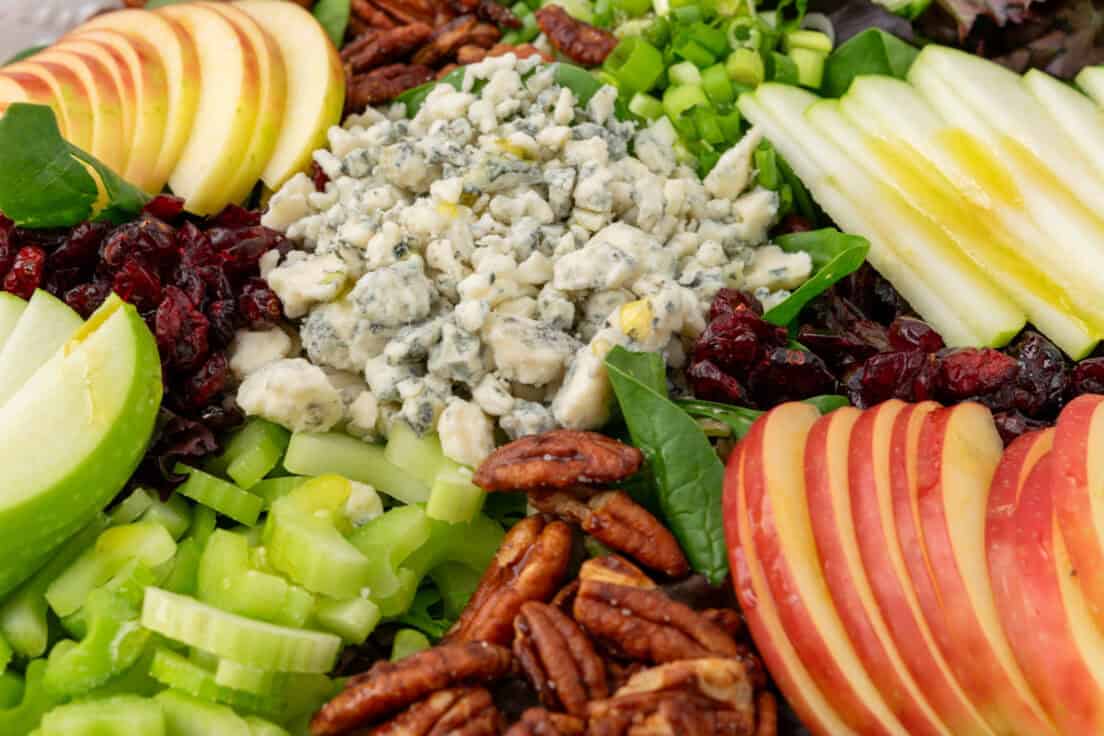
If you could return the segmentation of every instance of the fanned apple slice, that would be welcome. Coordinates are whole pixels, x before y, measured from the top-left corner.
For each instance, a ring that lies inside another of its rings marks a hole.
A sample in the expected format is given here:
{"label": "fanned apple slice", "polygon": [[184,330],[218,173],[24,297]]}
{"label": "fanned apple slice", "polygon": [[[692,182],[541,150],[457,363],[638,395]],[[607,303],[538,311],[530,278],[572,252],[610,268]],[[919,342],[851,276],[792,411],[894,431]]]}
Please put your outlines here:
{"label": "fanned apple slice", "polygon": [[777,607],[768,586],[765,574],[755,550],[743,477],[743,442],[731,454],[727,464],[723,500],[726,540],[735,589],[744,615],[760,653],[773,678],[805,726],[818,736],[850,736],[857,733],[843,721],[835,710],[828,695],[820,691],[803,664],[782,626]]}
{"label": "fanned apple slice", "polygon": [[159,194],[167,180],[168,171],[158,169],[159,157],[163,145],[167,119],[169,94],[166,71],[155,48],[143,39],[108,30],[87,30],[79,35],[67,37],[61,42],[62,47],[87,41],[107,47],[124,63],[133,87],[133,128],[128,165],[123,177],[149,194]]}
{"label": "fanned apple slice", "polygon": [[919,560],[922,570],[924,563],[918,525],[911,505],[910,477],[915,478],[920,431],[927,416],[940,407],[934,401],[910,405],[897,400],[890,400],[864,412],[853,429],[849,447],[849,487],[851,508],[857,541],[871,589],[903,661],[944,724],[956,736],[987,735],[993,733],[963,691],[939,648],[923,614],[909,568]]}
{"label": "fanned apple slice", "polygon": [[252,137],[246,155],[233,179],[226,184],[228,201],[241,203],[255,187],[270,159],[282,130],[287,100],[287,66],[278,46],[270,34],[250,15],[231,4],[207,2],[203,4],[221,14],[236,26],[248,43],[251,53],[258,63],[260,91],[259,104]]}
{"label": "fanned apple slice", "polygon": [[288,76],[287,95],[283,126],[269,160],[261,176],[268,188],[275,191],[291,176],[308,168],[314,150],[325,147],[327,130],[340,122],[344,101],[344,74],[338,52],[319,23],[311,14],[295,3],[274,4],[266,0],[239,0],[233,5],[247,13],[271,35],[278,45],[285,62]]}
{"label": "fanned apple slice", "polygon": [[[0,74],[15,81],[25,88],[33,98],[26,101],[48,104],[55,113],[59,128],[66,139],[83,150],[91,152],[94,140],[94,126],[93,111],[82,81],[69,67],[41,59],[39,54],[26,60],[4,67]],[[53,99],[49,103],[44,96],[40,85],[46,85]]]}
{"label": "fanned apple slice", "polygon": [[753,542],[785,632],[821,692],[830,693],[834,707],[844,721],[859,733],[902,734],[908,733],[885,702],[851,642],[837,612],[826,583],[811,528],[805,488],[804,464],[806,441],[819,413],[815,408],[803,403],[788,403],[775,408],[758,420],[743,442],[744,455],[742,472]]}
{"label": "fanned apple slice", "polygon": [[1076,79],[1077,85],[1099,105],[1104,106],[1104,65],[1084,68],[1078,75]]}
{"label": "fanned apple slice", "polygon": [[[96,60],[101,68],[107,72],[119,99],[122,124],[122,133],[127,155],[128,167],[135,156],[134,143],[134,130],[136,114],[136,83],[131,71],[120,54],[109,46],[96,42],[78,38],[70,41],[62,40],[50,47],[50,51],[65,51]],[[127,170],[121,170],[119,174],[125,176]]]}
{"label": "fanned apple slice", "polygon": [[1060,533],[1055,524],[1050,450],[1054,440],[1053,428],[1020,436],[1005,452],[993,480],[987,516],[988,563],[997,608],[1009,639],[1015,643],[1013,650],[1027,680],[1061,733],[1084,734],[1104,732],[1104,645],[1087,615],[1081,619],[1095,636],[1095,645],[1084,648],[1074,632],[1076,607],[1066,607],[1059,580],[1060,571],[1054,548],[1054,537]]}
{"label": "fanned apple slice", "polygon": [[1099,175],[1104,176],[1104,109],[1094,105],[1093,101],[1057,79],[1038,69],[1031,69],[1024,75],[1023,82],[1048,115],[1051,121],[1064,131],[1077,149],[1096,170]]}
{"label": "fanned apple slice", "polygon": [[63,111],[52,88],[45,80],[25,72],[11,72],[9,67],[5,67],[0,72],[0,114],[12,103],[22,103],[44,105],[52,109],[58,122],[59,129],[66,135],[66,122]]}
{"label": "fanned apple slice", "polygon": [[201,85],[194,126],[169,179],[171,189],[186,200],[186,209],[197,214],[213,214],[229,203],[226,186],[241,169],[252,140],[261,96],[259,66],[244,35],[220,13],[210,8],[190,3],[164,6],[153,11],[179,23],[191,37],[199,61]]}
{"label": "fanned apple slice", "polygon": [[159,56],[166,75],[168,97],[162,146],[156,158],[154,169],[157,178],[166,181],[178,162],[182,151],[192,130],[199,98],[200,71],[197,53],[190,37],[181,25],[168,18],[142,10],[120,10],[95,16],[72,33],[107,30],[120,33],[133,40],[145,41]]}
{"label": "fanned apple slice", "polygon": [[917,502],[922,540],[936,594],[930,595],[927,586],[916,586],[921,607],[940,647],[967,694],[997,733],[1053,734],[1055,730],[1020,669],[999,619],[990,582],[986,557],[985,529],[988,492],[1004,448],[988,408],[970,402],[935,411],[926,417],[921,433],[917,462],[918,481]]}
{"label": "fanned apple slice", "polygon": [[818,419],[808,435],[804,460],[805,483],[812,529],[825,580],[837,610],[857,653],[886,702],[912,736],[927,734],[951,734],[926,699],[923,688],[915,681],[901,657],[872,591],[861,556],[851,507],[849,453],[853,430],[863,413],[856,409],[846,406]]}

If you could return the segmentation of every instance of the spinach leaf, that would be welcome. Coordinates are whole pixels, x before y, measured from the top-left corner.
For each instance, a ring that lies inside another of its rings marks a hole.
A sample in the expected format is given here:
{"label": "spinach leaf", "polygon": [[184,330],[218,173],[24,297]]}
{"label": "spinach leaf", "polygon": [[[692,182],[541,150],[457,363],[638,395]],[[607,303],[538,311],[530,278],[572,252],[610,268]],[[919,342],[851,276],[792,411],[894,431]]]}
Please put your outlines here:
{"label": "spinach leaf", "polygon": [[697,423],[655,386],[656,362],[663,359],[656,354],[633,354],[619,346],[611,351],[605,361],[611,383],[634,444],[642,451],[655,478],[659,505],[667,522],[685,551],[694,569],[704,574],[714,583],[720,583],[728,572],[721,509],[721,499],[724,468],[714,449]]}
{"label": "spinach leaf", "polygon": [[95,158],[62,138],[53,111],[45,106],[14,102],[0,120],[0,170],[6,173],[0,180],[0,211],[23,227],[38,228],[71,226],[92,218],[118,223],[130,218],[144,206],[148,197]]}
{"label": "spinach leaf", "polygon": [[825,291],[841,279],[858,269],[864,261],[869,250],[869,242],[860,236],[845,234],[831,228],[787,234],[776,239],[775,243],[784,251],[795,252],[804,251],[809,253],[815,273],[787,298],[764,314],[764,320],[784,327],[793,321],[808,302]]}
{"label": "spinach leaf", "polygon": [[350,0],[317,0],[312,12],[315,18],[323,28],[336,47],[340,48],[343,43],[350,17]]}
{"label": "spinach leaf", "polygon": [[441,79],[431,81],[405,91],[396,97],[395,101],[405,104],[407,117],[414,117],[420,109],[429,93],[439,84],[443,83],[452,85],[457,90],[461,89],[466,71],[463,67],[458,67]]}
{"label": "spinach leaf", "polygon": [[878,28],[871,28],[855,36],[834,50],[827,58],[822,92],[827,97],[838,97],[845,94],[854,78],[863,75],[886,75],[904,79],[918,53],[917,49],[894,36]]}
{"label": "spinach leaf", "polygon": [[[752,425],[764,412],[759,410],[697,399],[681,399],[674,402],[689,415],[721,422],[731,428],[733,439],[741,439],[746,435]],[[838,395],[822,395],[807,399],[802,402],[815,406],[822,415],[850,404],[846,397]]]}
{"label": "spinach leaf", "polygon": [[436,641],[443,637],[454,622],[443,614],[443,599],[435,585],[428,585],[420,588],[416,594],[410,607],[405,613],[393,619],[396,622],[418,630],[425,634],[432,640]]}
{"label": "spinach leaf", "polygon": [[5,61],[2,66],[6,66],[28,58],[32,56],[40,51],[44,50],[48,46],[40,45],[28,47],[17,53]]}
{"label": "spinach leaf", "polygon": [[143,7],[148,10],[171,5],[194,1],[192,0],[148,0]]}

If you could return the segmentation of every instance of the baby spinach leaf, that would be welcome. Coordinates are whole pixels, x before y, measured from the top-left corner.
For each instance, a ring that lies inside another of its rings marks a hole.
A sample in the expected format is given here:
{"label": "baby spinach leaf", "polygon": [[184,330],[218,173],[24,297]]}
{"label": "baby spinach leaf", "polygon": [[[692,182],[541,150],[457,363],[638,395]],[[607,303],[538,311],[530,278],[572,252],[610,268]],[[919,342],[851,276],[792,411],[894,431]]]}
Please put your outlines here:
{"label": "baby spinach leaf", "polygon": [[148,10],[157,8],[191,1],[189,0],[148,0],[143,7]]}
{"label": "baby spinach leaf", "polygon": [[892,76],[903,80],[918,53],[917,49],[896,37],[878,28],[871,28],[858,34],[834,50],[827,58],[822,92],[827,97],[838,97],[843,95],[857,76],[874,74]]}
{"label": "baby spinach leaf", "polygon": [[443,615],[443,597],[434,585],[421,587],[416,594],[410,607],[405,613],[392,620],[396,622],[419,630],[435,641],[441,639],[454,622]]}
{"label": "baby spinach leaf", "polygon": [[[38,228],[71,226],[92,218],[114,222],[121,222],[135,215],[149,199],[146,195],[125,181],[97,159],[63,139],[52,110],[45,106],[14,102],[0,119],[0,171],[6,172],[0,179],[0,211],[23,227]],[[103,207],[96,213],[98,203]]]}
{"label": "baby spinach leaf", "polygon": [[316,19],[326,32],[336,47],[340,48],[343,43],[350,17],[350,0],[317,0],[312,12]]}
{"label": "baby spinach leaf", "polygon": [[869,241],[859,236],[843,233],[831,228],[788,234],[775,239],[775,243],[783,250],[789,252],[809,252],[815,272],[810,278],[782,302],[766,312],[763,319],[773,324],[785,326],[793,321],[808,302],[825,291],[841,279],[858,269],[864,261],[869,250]]}
{"label": "baby spinach leaf", "polygon": [[448,84],[459,90],[461,89],[466,71],[464,67],[458,67],[441,79],[431,81],[405,91],[396,97],[395,101],[404,104],[406,108],[407,117],[414,117],[420,109],[429,93],[439,84]]}
{"label": "baby spinach leaf", "polygon": [[[731,428],[733,439],[742,439],[747,433],[753,424],[764,412],[759,410],[697,399],[681,399],[674,402],[689,415],[721,422]],[[802,402],[815,406],[822,415],[850,404],[844,395],[822,395],[807,399]]]}
{"label": "baby spinach leaf", "polygon": [[6,66],[28,58],[48,47],[41,45],[36,45],[24,49],[18,52],[4,62],[2,66]]}
{"label": "baby spinach leaf", "polygon": [[708,439],[694,420],[666,396],[666,391],[657,389],[655,376],[661,372],[662,358],[655,354],[633,354],[618,345],[606,358],[607,371],[618,402],[634,444],[644,455],[655,478],[659,505],[665,519],[682,546],[695,570],[704,574],[714,583],[720,583],[728,572],[721,509],[721,498],[724,468]]}

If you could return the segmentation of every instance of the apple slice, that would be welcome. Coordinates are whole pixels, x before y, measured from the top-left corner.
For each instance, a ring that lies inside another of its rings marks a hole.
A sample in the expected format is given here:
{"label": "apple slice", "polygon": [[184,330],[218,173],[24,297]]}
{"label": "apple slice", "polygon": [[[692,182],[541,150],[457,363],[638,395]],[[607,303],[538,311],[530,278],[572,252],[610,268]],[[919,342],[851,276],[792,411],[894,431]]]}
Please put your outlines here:
{"label": "apple slice", "polygon": [[1021,436],[1007,449],[994,477],[987,516],[988,563],[997,608],[1009,639],[1015,643],[1014,653],[1027,679],[1061,733],[1104,733],[1104,643],[1088,615],[1082,616],[1082,628],[1090,632],[1090,645],[1083,648],[1072,624],[1079,606],[1066,607],[1059,579],[1065,571],[1057,565],[1053,539],[1059,534],[1053,511],[1052,457],[1048,455],[1055,439],[1053,428]]}
{"label": "apple slice", "polygon": [[66,132],[66,120],[62,109],[52,88],[46,81],[26,72],[12,72],[10,66],[0,68],[0,114],[12,103],[23,103],[45,105],[52,109],[64,136]]}
{"label": "apple slice", "polygon": [[11,335],[27,305],[24,300],[8,292],[0,292],[0,352]]}
{"label": "apple slice", "polygon": [[159,55],[150,43],[138,37],[107,30],[87,30],[79,35],[66,37],[59,46],[75,48],[86,41],[106,47],[125,65],[132,86],[133,126],[127,172],[122,176],[151,195],[161,192],[168,177],[168,170],[158,169],[159,157],[164,140],[168,109],[168,86],[166,72]]}
{"label": "apple slice", "polygon": [[286,65],[287,78],[287,98],[282,129],[261,177],[269,189],[275,191],[291,176],[308,168],[314,150],[325,147],[327,131],[331,126],[339,124],[344,103],[345,79],[339,55],[323,28],[311,14],[295,3],[274,4],[268,0],[239,0],[233,5],[247,13],[270,34],[277,44]]}
{"label": "apple slice", "polygon": [[1037,69],[1031,69],[1023,77],[1024,84],[1047,113],[1050,119],[1062,129],[1087,161],[1093,165],[1099,175],[1104,176],[1104,138],[1100,135],[1104,127],[1104,109],[1094,105],[1093,101],[1057,79]]}
{"label": "apple slice", "polygon": [[49,361],[0,410],[0,560],[0,596],[34,572],[33,562],[39,560],[86,523],[122,488],[144,453],[151,434],[161,398],[161,369],[155,340],[136,310],[113,295],[58,353],[57,359]]}
{"label": "apple slice", "polygon": [[207,2],[205,6],[215,10],[221,14],[236,27],[249,44],[250,52],[258,64],[260,91],[259,101],[251,142],[240,167],[233,179],[225,185],[227,190],[225,195],[230,202],[241,203],[255,187],[270,159],[282,130],[286,107],[288,74],[284,57],[272,36],[250,15],[230,4]]}
{"label": "apple slice", "polygon": [[[15,81],[27,92],[29,97],[26,101],[49,105],[54,111],[60,129],[66,139],[83,150],[91,151],[93,140],[93,113],[81,79],[69,68],[40,59],[40,55],[36,55],[28,60],[4,67],[0,74]],[[49,90],[49,99],[45,95],[42,85]]]}
{"label": "apple slice", "polygon": [[186,200],[186,209],[197,214],[214,214],[230,202],[226,188],[244,164],[253,136],[261,94],[259,65],[247,40],[238,28],[217,11],[205,6],[188,3],[160,7],[155,12],[180,23],[190,37],[199,62],[201,84],[193,128],[169,180],[171,189]]}
{"label": "apple slice", "polygon": [[849,447],[849,492],[856,539],[872,592],[902,660],[917,683],[922,684],[924,695],[949,730],[956,735],[991,734],[990,730],[962,689],[941,652],[925,619],[913,585],[909,565],[924,559],[910,499],[910,477],[915,480],[920,431],[926,417],[940,406],[933,401],[910,405],[897,400],[890,400],[864,412],[853,429]]}
{"label": "apple slice", "polygon": [[36,290],[0,352],[0,406],[4,405],[21,387],[76,331],[82,325],[82,320],[70,307],[47,292]]}
{"label": "apple slice", "polygon": [[904,734],[908,733],[886,704],[847,635],[825,581],[811,527],[806,496],[804,467],[806,440],[819,415],[816,409],[804,403],[787,403],[772,410],[756,423],[744,440],[743,481],[755,549],[766,576],[784,630],[820,691],[829,694],[836,710],[850,727],[861,733]]}
{"label": "apple slice", "polygon": [[1087,67],[1080,72],[1076,78],[1076,84],[1099,105],[1104,106],[1104,66],[1097,66],[1093,67]]}
{"label": "apple slice", "polygon": [[805,726],[818,736],[841,736],[854,733],[836,712],[828,696],[819,690],[783,629],[779,614],[755,550],[743,480],[743,442],[732,451],[727,464],[723,497],[723,512],[726,540],[735,589],[743,612],[758,650],[773,678]]}
{"label": "apple slice", "polygon": [[165,181],[176,165],[192,129],[199,98],[200,72],[197,54],[190,37],[181,25],[166,17],[140,10],[120,10],[96,16],[74,31],[74,35],[107,30],[120,33],[133,40],[145,41],[158,55],[165,71],[168,96],[162,143],[153,168],[157,177]]}
{"label": "apple slice", "polygon": [[990,582],[986,557],[985,523],[989,489],[1004,448],[988,409],[971,401],[928,414],[922,427],[917,460],[917,507],[933,592],[928,585],[915,585],[925,617],[944,655],[969,697],[997,733],[1053,733],[1053,728],[1016,662],[998,615]]}
{"label": "apple slice", "polygon": [[887,703],[910,734],[951,734],[932,708],[901,657],[872,591],[861,556],[851,507],[849,483],[849,452],[853,429],[863,413],[847,406],[822,417],[812,426],[805,448],[805,482],[812,529],[826,583],[841,619],[858,654]]}

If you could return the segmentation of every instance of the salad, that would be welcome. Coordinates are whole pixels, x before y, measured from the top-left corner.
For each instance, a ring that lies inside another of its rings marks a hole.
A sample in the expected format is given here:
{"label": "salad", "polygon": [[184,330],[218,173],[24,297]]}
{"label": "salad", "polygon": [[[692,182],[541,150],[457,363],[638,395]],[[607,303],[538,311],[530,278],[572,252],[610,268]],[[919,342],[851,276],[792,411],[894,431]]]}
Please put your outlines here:
{"label": "salad", "polygon": [[1104,416],[1104,270],[1104,17],[1092,2],[608,0],[132,0],[0,65],[0,733],[15,736],[533,735],[1084,734],[1104,732],[1104,546],[1100,507]]}

